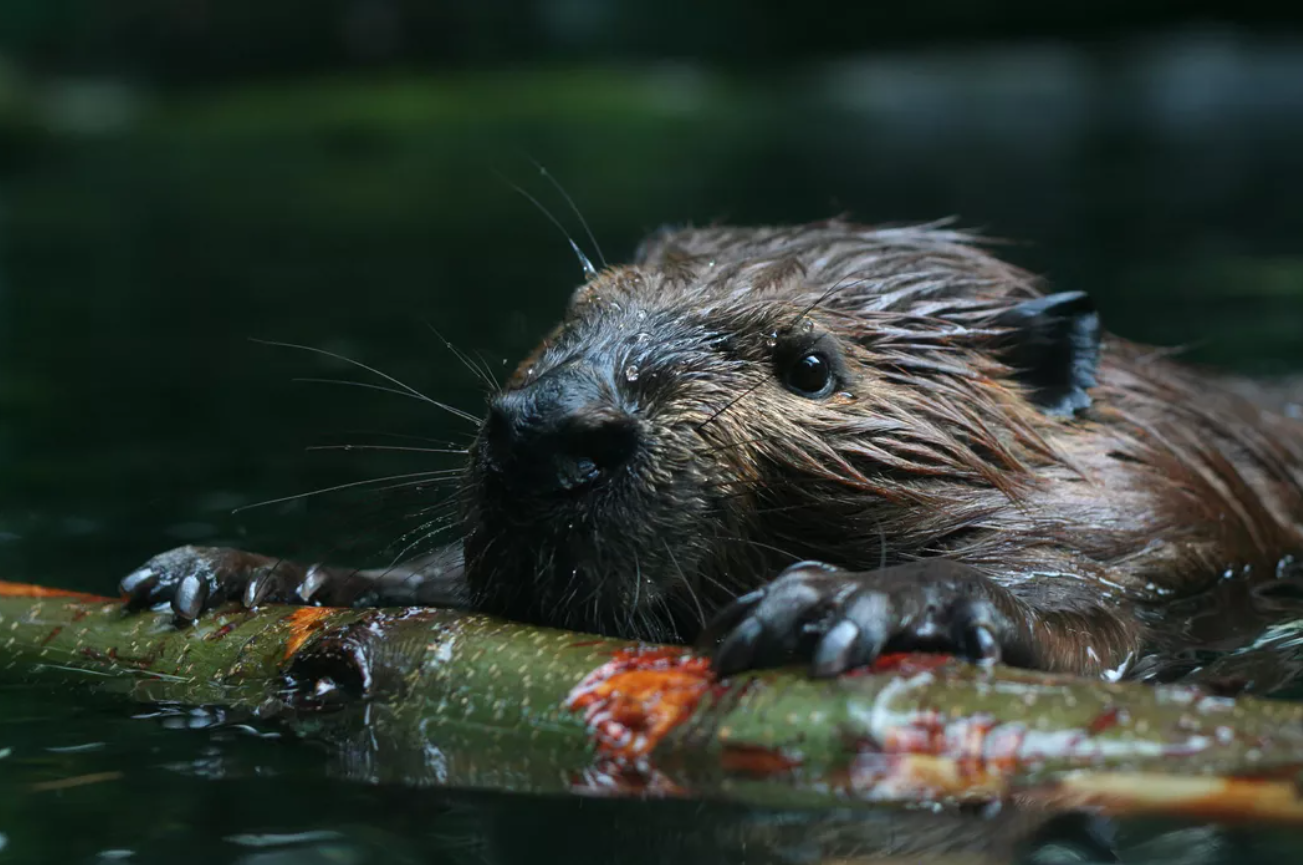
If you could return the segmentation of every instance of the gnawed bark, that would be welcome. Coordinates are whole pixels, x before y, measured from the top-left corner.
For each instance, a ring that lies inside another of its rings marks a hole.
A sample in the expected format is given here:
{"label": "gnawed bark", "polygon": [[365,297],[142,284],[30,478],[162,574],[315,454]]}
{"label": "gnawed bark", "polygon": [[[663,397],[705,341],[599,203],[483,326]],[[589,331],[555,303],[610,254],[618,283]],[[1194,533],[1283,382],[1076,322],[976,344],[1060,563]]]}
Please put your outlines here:
{"label": "gnawed bark", "polygon": [[220,612],[180,631],[162,614],[125,615],[117,600],[0,582],[0,679],[48,683],[117,694],[139,701],[215,706],[272,721],[328,746],[338,772],[362,780],[522,791],[707,796],[780,807],[889,803],[1010,801],[1057,810],[1088,804],[1106,811],[1303,822],[1296,778],[1303,767],[1303,704],[1213,696],[1197,688],[1079,680],[1004,668],[985,670],[936,655],[889,655],[864,673],[820,682],[788,669],[716,681],[706,661],[680,648],[647,646],[539,628],[445,610],[360,610],[278,607]]}

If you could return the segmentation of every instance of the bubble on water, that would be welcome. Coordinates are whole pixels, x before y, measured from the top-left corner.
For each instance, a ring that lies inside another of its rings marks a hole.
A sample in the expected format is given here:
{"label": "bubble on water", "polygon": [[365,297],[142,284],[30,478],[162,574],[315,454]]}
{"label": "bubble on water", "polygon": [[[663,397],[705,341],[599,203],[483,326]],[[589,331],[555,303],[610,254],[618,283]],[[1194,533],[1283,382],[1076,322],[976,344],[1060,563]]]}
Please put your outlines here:
{"label": "bubble on water", "polygon": [[625,367],[624,374],[625,380],[628,382],[634,382],[638,380],[640,373],[638,366],[634,364],[631,364]]}

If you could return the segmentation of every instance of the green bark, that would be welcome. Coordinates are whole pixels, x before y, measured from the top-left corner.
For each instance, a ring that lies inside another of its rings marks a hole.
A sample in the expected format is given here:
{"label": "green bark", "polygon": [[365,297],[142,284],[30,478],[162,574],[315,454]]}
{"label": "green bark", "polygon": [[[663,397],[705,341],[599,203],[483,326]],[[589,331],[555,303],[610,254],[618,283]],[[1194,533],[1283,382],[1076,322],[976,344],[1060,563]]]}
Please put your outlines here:
{"label": "green bark", "polygon": [[1303,705],[1242,697],[1231,701],[1194,688],[1080,680],[1002,668],[986,670],[935,656],[892,656],[867,673],[817,682],[794,670],[769,671],[716,682],[704,661],[676,648],[647,647],[443,610],[332,610],[281,607],[221,612],[179,631],[161,614],[125,615],[116,601],[0,583],[0,680],[60,685],[121,695],[137,701],[217,706],[264,719],[326,744],[338,773],[368,781],[450,785],[542,793],[580,790],[708,796],[783,807],[861,802],[983,801],[1019,795],[1052,807],[1091,802],[1112,811],[1150,811],[1303,820],[1292,778],[1303,768]]}

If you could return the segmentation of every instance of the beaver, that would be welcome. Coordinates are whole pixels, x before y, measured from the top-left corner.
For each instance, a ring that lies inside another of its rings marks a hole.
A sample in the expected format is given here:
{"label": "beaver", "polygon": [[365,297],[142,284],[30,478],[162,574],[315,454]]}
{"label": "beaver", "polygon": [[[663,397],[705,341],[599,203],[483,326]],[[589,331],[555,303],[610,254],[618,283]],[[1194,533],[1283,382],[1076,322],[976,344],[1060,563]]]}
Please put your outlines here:
{"label": "beaver", "polygon": [[832,676],[895,649],[935,650],[1044,670],[1118,676],[1142,658],[1222,639],[1226,587],[1239,591],[1290,576],[1303,549],[1303,426],[1297,404],[1179,364],[1167,353],[1106,334],[1088,294],[1045,293],[1032,275],[995,257],[975,236],[940,225],[879,228],[835,220],[789,227],[666,228],[641,243],[632,264],[591,271],[569,300],[563,319],[490,398],[456,492],[461,540],[398,567],[368,571],[295,563],[237,550],[187,547],[158,556],[121,582],[130,607],[169,603],[182,623],[225,601],[342,604],[445,604],[531,623],[633,639],[710,645],[720,674],[791,662],[807,663],[813,676]]}

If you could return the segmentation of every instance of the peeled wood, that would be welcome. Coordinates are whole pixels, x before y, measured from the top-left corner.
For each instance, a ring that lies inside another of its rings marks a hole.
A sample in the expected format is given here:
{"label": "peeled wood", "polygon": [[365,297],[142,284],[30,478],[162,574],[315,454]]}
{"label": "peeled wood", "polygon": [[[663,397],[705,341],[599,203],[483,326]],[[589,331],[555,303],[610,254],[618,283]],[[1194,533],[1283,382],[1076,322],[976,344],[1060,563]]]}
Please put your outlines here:
{"label": "peeled wood", "polygon": [[705,661],[675,647],[652,647],[522,625],[446,610],[362,610],[280,607],[222,612],[180,631],[162,614],[125,615],[116,600],[0,582],[0,681],[41,682],[121,695],[138,701],[219,707],[281,725],[326,745],[337,772],[362,780],[526,791],[702,795],[774,806],[844,806],[853,802],[962,802],[1006,800],[1054,809],[1090,804],[1108,811],[1303,821],[1303,804],[1294,781],[1303,767],[1303,705],[1244,697],[1232,701],[1189,687],[1105,683],[998,668],[987,671],[937,656],[890,656],[865,674],[818,682],[790,669],[715,682]]}

